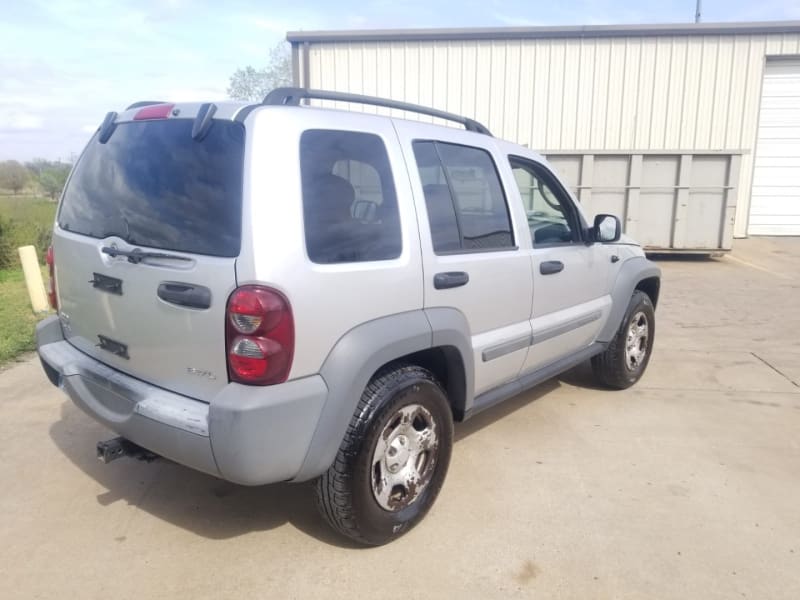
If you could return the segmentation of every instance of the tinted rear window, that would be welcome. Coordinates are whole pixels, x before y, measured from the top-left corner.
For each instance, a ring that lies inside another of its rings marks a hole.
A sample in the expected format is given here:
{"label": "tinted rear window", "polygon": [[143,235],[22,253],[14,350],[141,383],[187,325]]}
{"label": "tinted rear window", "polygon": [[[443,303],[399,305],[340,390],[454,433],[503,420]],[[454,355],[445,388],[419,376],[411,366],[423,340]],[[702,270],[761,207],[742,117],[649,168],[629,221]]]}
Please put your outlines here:
{"label": "tinted rear window", "polygon": [[244,130],[241,124],[216,120],[202,141],[193,140],[191,134],[193,121],[188,118],[118,124],[107,144],[100,144],[95,136],[82,156],[65,191],[58,219],[59,226],[63,229],[101,239],[115,234],[133,244],[190,253],[232,257],[239,255],[241,230],[241,207],[244,145]]}

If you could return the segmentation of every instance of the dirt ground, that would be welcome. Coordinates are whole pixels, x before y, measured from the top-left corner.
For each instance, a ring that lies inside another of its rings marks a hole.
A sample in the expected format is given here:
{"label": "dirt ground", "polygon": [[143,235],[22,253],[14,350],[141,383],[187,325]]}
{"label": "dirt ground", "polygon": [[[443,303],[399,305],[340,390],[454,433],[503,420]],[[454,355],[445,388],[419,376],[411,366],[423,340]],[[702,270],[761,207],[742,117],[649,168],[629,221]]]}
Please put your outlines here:
{"label": "dirt ground", "polygon": [[103,466],[94,457],[95,442],[113,436],[82,413],[47,381],[34,357],[0,373],[0,596],[4,598],[432,598],[788,598],[800,596],[800,239],[738,239],[731,255],[715,260],[665,259],[655,352],[643,381],[625,393],[593,389],[584,366],[460,425],[449,476],[437,503],[422,524],[395,544],[375,549],[356,548],[332,534],[317,516],[307,484],[242,488],[164,461],[147,464],[125,459]]}

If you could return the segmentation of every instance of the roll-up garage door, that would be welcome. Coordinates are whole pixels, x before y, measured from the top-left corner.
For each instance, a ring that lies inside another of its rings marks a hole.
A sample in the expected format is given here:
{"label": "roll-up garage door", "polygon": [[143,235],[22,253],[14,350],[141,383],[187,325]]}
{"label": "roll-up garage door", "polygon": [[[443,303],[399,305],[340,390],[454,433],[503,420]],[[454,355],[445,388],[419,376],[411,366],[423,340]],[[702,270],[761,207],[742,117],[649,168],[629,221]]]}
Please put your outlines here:
{"label": "roll-up garage door", "polygon": [[800,59],[767,61],[763,84],[750,211],[748,234],[757,235],[800,235]]}

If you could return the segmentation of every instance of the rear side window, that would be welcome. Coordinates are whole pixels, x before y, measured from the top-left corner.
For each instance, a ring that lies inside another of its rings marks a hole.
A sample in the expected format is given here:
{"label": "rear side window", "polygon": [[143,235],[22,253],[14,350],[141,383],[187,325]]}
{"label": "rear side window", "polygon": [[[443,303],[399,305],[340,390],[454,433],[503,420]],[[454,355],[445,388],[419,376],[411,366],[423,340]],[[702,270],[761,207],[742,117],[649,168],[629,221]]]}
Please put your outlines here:
{"label": "rear side window", "polygon": [[316,263],[327,264],[386,260],[396,258],[401,254],[402,244],[397,199],[387,152],[383,142],[379,136],[365,133],[331,130],[307,130],[301,137],[300,145],[303,206],[306,246],[309,258]]}
{"label": "rear side window", "polygon": [[509,212],[501,184],[493,161],[489,153],[482,149],[440,142],[420,141],[413,144],[426,202],[434,249],[437,254],[515,248]]}
{"label": "rear side window", "polygon": [[244,129],[241,124],[216,120],[205,137],[199,141],[192,140],[192,119],[167,119],[119,124],[105,145],[93,139],[80,159],[65,190],[58,218],[61,229],[101,239],[114,234],[132,244],[191,253],[230,257],[238,256],[240,250],[242,189],[244,145]]}

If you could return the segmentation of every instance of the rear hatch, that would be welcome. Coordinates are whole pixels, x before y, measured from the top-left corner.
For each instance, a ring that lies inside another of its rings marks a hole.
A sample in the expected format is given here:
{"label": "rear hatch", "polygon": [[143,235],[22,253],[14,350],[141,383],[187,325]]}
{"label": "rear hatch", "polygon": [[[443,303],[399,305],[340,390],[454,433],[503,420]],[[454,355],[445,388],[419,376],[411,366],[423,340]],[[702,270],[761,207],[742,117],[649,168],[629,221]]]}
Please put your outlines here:
{"label": "rear hatch", "polygon": [[110,366],[158,386],[208,402],[227,382],[225,342],[225,311],[228,296],[236,286],[235,261],[240,251],[244,146],[244,127],[230,120],[214,120],[201,136],[192,137],[194,118],[170,118],[117,122],[106,142],[101,144],[102,132],[92,139],[72,173],[63,195],[54,233],[53,245],[60,318],[66,339],[78,349]]}

